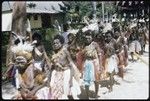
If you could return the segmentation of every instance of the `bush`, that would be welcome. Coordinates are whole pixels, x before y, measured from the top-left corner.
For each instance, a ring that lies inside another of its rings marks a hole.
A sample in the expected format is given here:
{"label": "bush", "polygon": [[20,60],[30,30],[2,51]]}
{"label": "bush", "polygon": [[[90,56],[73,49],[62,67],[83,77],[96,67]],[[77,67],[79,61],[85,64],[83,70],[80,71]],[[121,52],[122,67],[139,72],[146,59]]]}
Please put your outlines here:
{"label": "bush", "polygon": [[49,29],[45,29],[45,33],[43,34],[44,36],[44,40],[43,40],[45,48],[46,51],[48,56],[50,56],[52,53],[52,45],[53,37],[57,34],[59,34],[58,30],[57,30],[53,28],[47,28]]}

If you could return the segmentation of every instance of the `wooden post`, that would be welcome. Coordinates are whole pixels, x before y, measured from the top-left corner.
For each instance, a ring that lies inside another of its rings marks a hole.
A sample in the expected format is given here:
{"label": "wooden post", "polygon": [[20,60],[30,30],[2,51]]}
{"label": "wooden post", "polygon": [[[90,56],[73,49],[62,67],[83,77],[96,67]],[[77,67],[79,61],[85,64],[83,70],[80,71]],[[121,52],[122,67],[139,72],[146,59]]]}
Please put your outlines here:
{"label": "wooden post", "polygon": [[104,21],[104,2],[102,0],[102,12],[103,18],[102,16],[103,19],[103,23]]}
{"label": "wooden post", "polygon": [[21,1],[16,1],[13,6],[13,10],[12,21],[12,31],[19,35],[24,36],[26,36],[26,26],[25,26],[27,18],[26,11],[26,3]]}
{"label": "wooden post", "polygon": [[[27,37],[26,36],[26,25],[25,27],[26,21],[26,16],[27,18],[26,13],[26,2],[22,1],[16,1],[13,6],[12,22],[12,26],[11,30],[17,34],[21,36]],[[12,62],[13,55],[11,51],[10,52],[10,47],[14,44],[13,42],[13,38],[11,32],[10,33],[10,37],[9,44],[7,49],[6,64],[7,65]]]}

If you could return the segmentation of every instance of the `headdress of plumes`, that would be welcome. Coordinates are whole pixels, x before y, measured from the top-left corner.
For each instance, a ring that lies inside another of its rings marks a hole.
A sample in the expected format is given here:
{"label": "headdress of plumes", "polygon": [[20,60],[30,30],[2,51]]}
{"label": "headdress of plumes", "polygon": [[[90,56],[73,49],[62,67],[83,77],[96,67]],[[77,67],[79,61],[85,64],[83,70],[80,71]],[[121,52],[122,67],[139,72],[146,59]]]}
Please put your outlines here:
{"label": "headdress of plumes", "polygon": [[124,13],[123,16],[126,17],[126,13]]}
{"label": "headdress of plumes", "polygon": [[147,18],[146,20],[148,23],[149,19],[149,18]]}
{"label": "headdress of plumes", "polygon": [[116,18],[117,16],[116,12],[113,16],[113,18]]}
{"label": "headdress of plumes", "polygon": [[12,32],[12,34],[14,38],[14,44],[16,45],[20,44],[24,44],[24,43],[26,39],[25,37],[17,35],[16,33]]}
{"label": "headdress of plumes", "polygon": [[86,16],[84,16],[83,19],[86,24],[89,25],[89,18]]}
{"label": "headdress of plumes", "polygon": [[112,22],[116,22],[116,18],[115,20],[113,17]]}
{"label": "headdress of plumes", "polygon": [[28,28],[26,28],[27,32],[31,32],[31,27],[29,19],[27,19],[26,27]]}
{"label": "headdress of plumes", "polygon": [[130,26],[130,28],[133,28],[137,26],[137,23],[132,23]]}
{"label": "headdress of plumes", "polygon": [[13,53],[17,53],[19,51],[25,51],[32,52],[34,45],[30,44],[26,42],[23,44],[14,45],[11,49]]}
{"label": "headdress of plumes", "polygon": [[31,54],[32,51],[34,47],[34,45],[36,42],[35,41],[32,43],[30,43],[26,42],[26,41],[23,37],[18,35],[14,33],[11,33],[16,37],[14,41],[15,43],[17,39],[18,40],[20,41],[16,42],[18,43],[12,46],[11,47],[11,51],[18,56],[24,56],[28,59],[30,59],[32,55]]}
{"label": "headdress of plumes", "polygon": [[84,33],[84,35],[92,35],[92,31],[90,30],[86,30]]}
{"label": "headdress of plumes", "polygon": [[82,32],[84,32],[88,30],[95,31],[93,30],[98,30],[98,24],[96,23],[91,23],[93,24],[89,24],[89,25],[84,27],[83,29],[82,27]]}
{"label": "headdress of plumes", "polygon": [[79,29],[73,29],[71,30],[72,29],[68,30],[68,33],[71,33],[75,35],[78,33]]}
{"label": "headdress of plumes", "polygon": [[112,18],[112,22],[119,22],[119,19],[115,18]]}
{"label": "headdress of plumes", "polygon": [[139,22],[145,22],[144,19],[139,19]]}
{"label": "headdress of plumes", "polygon": [[82,28],[82,32],[84,32],[88,30],[88,26],[84,26],[86,27]]}
{"label": "headdress of plumes", "polygon": [[124,22],[125,20],[125,18],[122,18],[121,21]]}
{"label": "headdress of plumes", "polygon": [[138,20],[136,19],[138,18],[134,18],[134,21]]}
{"label": "headdress of plumes", "polygon": [[105,32],[112,30],[112,27],[111,23],[107,23],[103,30],[103,33],[107,33]]}

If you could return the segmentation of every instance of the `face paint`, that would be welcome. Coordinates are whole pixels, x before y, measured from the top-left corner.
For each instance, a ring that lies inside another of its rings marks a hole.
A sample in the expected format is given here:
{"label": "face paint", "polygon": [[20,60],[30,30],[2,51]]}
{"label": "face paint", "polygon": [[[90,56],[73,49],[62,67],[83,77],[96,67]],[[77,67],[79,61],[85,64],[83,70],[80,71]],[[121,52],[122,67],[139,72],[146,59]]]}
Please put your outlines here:
{"label": "face paint", "polygon": [[24,70],[26,67],[27,62],[25,58],[17,58],[16,61],[16,67],[20,70]]}

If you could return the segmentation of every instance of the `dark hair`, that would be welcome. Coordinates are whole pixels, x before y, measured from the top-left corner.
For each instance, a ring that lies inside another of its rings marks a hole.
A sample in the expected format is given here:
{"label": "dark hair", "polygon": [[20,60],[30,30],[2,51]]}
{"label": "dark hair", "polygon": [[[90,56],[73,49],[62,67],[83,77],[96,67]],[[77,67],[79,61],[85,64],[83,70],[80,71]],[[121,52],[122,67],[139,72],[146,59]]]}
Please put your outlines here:
{"label": "dark hair", "polygon": [[20,42],[19,38],[18,40],[17,38],[14,42],[15,45],[18,45]]}
{"label": "dark hair", "polygon": [[92,31],[90,30],[88,30],[83,33],[86,35],[91,35],[92,37]]}
{"label": "dark hair", "polygon": [[33,39],[38,38],[40,40],[42,40],[42,35],[40,34],[42,33],[36,32],[32,35],[32,40],[35,40]]}
{"label": "dark hair", "polygon": [[113,36],[113,32],[109,30],[109,31],[106,32],[105,35],[110,34],[112,36]]}
{"label": "dark hair", "polygon": [[60,39],[58,40],[62,43],[60,44],[64,44],[64,37],[61,35],[56,35],[55,37],[54,35],[54,41],[56,39]]}
{"label": "dark hair", "polygon": [[69,33],[67,37],[69,38],[71,36],[76,36],[72,33]]}
{"label": "dark hair", "polygon": [[18,45],[22,40],[23,45],[25,42],[25,41],[26,40],[17,38],[14,42],[15,45]]}
{"label": "dark hair", "polygon": [[68,30],[69,26],[68,24],[64,24],[63,26],[63,30],[66,32]]}

